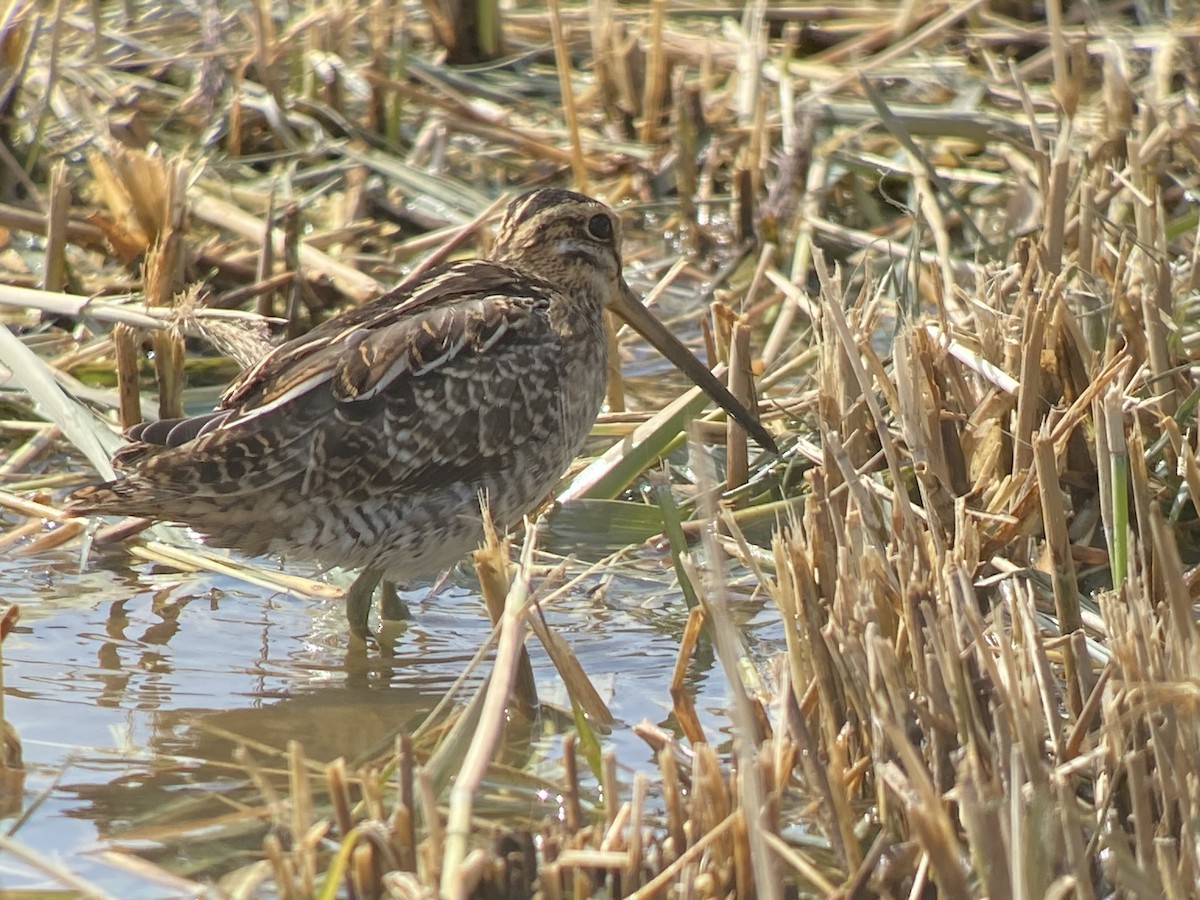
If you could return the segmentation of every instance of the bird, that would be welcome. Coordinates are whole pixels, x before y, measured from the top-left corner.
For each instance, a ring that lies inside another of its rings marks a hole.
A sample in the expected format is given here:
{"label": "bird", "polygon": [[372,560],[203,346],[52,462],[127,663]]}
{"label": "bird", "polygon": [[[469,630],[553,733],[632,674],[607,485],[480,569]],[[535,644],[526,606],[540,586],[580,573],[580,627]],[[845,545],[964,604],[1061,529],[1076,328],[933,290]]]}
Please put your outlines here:
{"label": "bird", "polygon": [[366,638],[373,594],[380,580],[401,581],[446,570],[479,546],[483,538],[481,497],[497,527],[509,530],[544,501],[581,450],[605,399],[608,348],[604,315],[608,309],[633,326],[772,452],[778,452],[770,432],[638,300],[623,277],[621,220],[611,207],[591,197],[564,189],[544,188],[522,194],[508,204],[487,257],[445,263],[274,348],[233,382],[210,413],[135,425],[114,457],[117,479],[75,491],[65,508],[69,515],[124,515],[185,524],[212,544],[252,555],[273,555],[360,570],[345,597],[350,633]]}

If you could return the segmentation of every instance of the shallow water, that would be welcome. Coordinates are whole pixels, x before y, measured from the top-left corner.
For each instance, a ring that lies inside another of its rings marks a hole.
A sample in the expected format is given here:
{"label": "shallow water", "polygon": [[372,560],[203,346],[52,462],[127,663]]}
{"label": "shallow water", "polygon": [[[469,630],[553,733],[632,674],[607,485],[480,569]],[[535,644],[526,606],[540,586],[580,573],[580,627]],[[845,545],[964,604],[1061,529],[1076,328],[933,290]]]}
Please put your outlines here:
{"label": "shallow water", "polygon": [[[300,740],[310,760],[359,760],[387,749],[397,732],[413,730],[442,698],[492,632],[473,575],[462,566],[434,593],[427,582],[406,594],[414,620],[387,631],[386,651],[351,652],[341,603],[270,591],[222,575],[190,574],[135,560],[118,547],[94,553],[82,569],[77,544],[30,558],[0,558],[0,603],[21,605],[19,628],[4,641],[4,715],[22,740],[26,773],[23,788],[0,800],[0,826],[14,841],[60,864],[116,898],[165,897],[180,893],[121,864],[132,853],[185,877],[204,882],[260,858],[265,825],[258,818],[227,822],[231,810],[264,803],[231,760],[235,746],[248,744],[258,765],[277,767],[289,740]],[[687,613],[665,550],[645,548],[588,579],[544,611],[548,624],[569,640],[583,668],[617,719],[604,744],[615,749],[626,784],[634,769],[655,770],[653,754],[631,728],[645,719],[674,731],[669,686]],[[570,716],[547,713],[530,730],[510,729],[502,758],[533,778],[505,786],[508,803],[491,798],[479,808],[500,824],[531,827],[557,814],[562,734],[572,728]],[[720,743],[726,730],[724,677],[710,654],[688,666],[688,681],[698,717],[711,741]],[[632,395],[670,393],[681,377],[639,341],[622,345],[628,371]],[[556,534],[563,551],[601,556],[632,536],[615,539],[576,506]],[[736,613],[757,657],[779,650],[777,614],[756,599],[742,599]],[[63,888],[60,881],[0,849],[0,891]],[[543,709],[570,708],[564,687],[535,637],[527,641]],[[215,388],[188,390],[190,411],[211,409]],[[669,314],[680,293],[690,303],[694,292],[676,285],[659,304]],[[317,578],[315,568],[289,563],[286,572]],[[23,522],[0,511],[0,533]],[[475,687],[491,664],[485,663],[467,684]]]}
{"label": "shallow water", "polygon": [[[290,739],[300,739],[310,759],[357,758],[381,748],[400,730],[411,730],[433,708],[492,630],[468,572],[457,573],[435,593],[420,585],[408,595],[415,619],[392,632],[389,654],[348,652],[342,604],[265,591],[222,576],[179,573],[131,560],[118,550],[94,557],[81,574],[77,549],[65,548],[38,557],[0,560],[0,598],[21,605],[21,625],[4,643],[5,715],[22,740],[26,770],[24,790],[12,798],[2,825],[15,841],[57,861],[104,890],[123,898],[167,896],[172,892],[114,864],[113,849],[136,852],[181,875],[204,880],[253,860],[261,846],[262,828],[205,829],[202,841],[188,829],[231,810],[226,795],[252,800],[240,772],[228,764],[237,738],[282,750]],[[545,612],[548,622],[570,641],[584,668],[618,719],[607,739],[624,767],[652,769],[652,753],[629,729],[643,719],[671,726],[669,683],[686,611],[665,559],[650,551],[601,577],[593,577]],[[560,753],[559,725],[570,718],[546,716],[536,726],[538,737],[515,735],[515,763],[554,780]],[[702,722],[714,741],[724,729],[724,682],[716,664],[693,664],[689,675]],[[54,879],[0,852],[0,890],[61,887]],[[568,705],[560,680],[534,638],[529,643],[542,704]],[[766,653],[774,644],[770,613],[751,600],[738,610]],[[526,791],[518,804],[529,823],[557,813],[556,796]],[[253,751],[256,761],[277,763],[261,748]],[[287,567],[298,574],[315,574],[301,566]]]}

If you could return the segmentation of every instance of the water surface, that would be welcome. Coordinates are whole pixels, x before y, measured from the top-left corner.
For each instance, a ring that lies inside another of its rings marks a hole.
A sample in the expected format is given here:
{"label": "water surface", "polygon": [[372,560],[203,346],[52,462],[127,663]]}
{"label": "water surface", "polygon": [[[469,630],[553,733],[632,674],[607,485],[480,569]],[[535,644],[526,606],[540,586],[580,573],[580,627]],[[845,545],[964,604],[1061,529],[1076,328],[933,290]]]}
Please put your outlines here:
{"label": "water surface", "polygon": [[[93,557],[81,573],[78,548],[68,547],[36,557],[0,560],[0,597],[21,607],[20,628],[5,641],[5,715],[22,740],[26,773],[23,793],[11,799],[3,826],[11,837],[118,897],[164,897],[164,887],[112,864],[112,851],[135,852],[183,876],[205,880],[257,858],[263,832],[259,820],[219,827],[211,825],[256,796],[231,760],[234,746],[247,742],[262,765],[280,764],[267,748],[283,751],[290,739],[299,739],[312,760],[360,759],[424,720],[492,631],[470,573],[459,570],[435,593],[421,584],[408,594],[415,620],[390,630],[387,653],[350,651],[341,603],[263,590],[221,575],[184,574],[133,560],[117,549]],[[686,611],[665,558],[650,549],[582,583],[546,612],[547,621],[570,641],[584,668],[618,719],[606,740],[626,768],[653,769],[652,753],[629,729],[644,719],[671,727],[669,683]],[[554,783],[567,716],[547,714],[528,732],[511,735],[505,759]],[[690,679],[702,723],[716,741],[725,729],[723,680],[711,660],[691,666]],[[55,888],[56,880],[8,854],[0,854],[0,889]],[[533,639],[529,640],[541,701],[550,708],[569,704],[554,668]],[[557,794],[552,790],[518,792],[517,808],[530,824],[557,814]],[[774,645],[770,616],[752,599],[740,608],[766,653]],[[289,572],[317,575],[312,569],[289,564]]]}

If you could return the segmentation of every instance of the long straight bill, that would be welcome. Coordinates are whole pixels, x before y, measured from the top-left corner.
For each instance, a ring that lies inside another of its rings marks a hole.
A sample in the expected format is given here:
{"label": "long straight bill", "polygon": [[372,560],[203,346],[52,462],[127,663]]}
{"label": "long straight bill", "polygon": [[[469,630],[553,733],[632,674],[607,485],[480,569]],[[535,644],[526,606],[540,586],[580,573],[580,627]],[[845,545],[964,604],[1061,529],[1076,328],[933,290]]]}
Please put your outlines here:
{"label": "long straight bill", "polygon": [[612,302],[610,309],[648,340],[651,344],[733,417],[759,445],[773,453],[778,454],[778,448],[774,440],[750,411],[743,406],[695,355],[691,353],[641,302],[622,280],[622,290]]}

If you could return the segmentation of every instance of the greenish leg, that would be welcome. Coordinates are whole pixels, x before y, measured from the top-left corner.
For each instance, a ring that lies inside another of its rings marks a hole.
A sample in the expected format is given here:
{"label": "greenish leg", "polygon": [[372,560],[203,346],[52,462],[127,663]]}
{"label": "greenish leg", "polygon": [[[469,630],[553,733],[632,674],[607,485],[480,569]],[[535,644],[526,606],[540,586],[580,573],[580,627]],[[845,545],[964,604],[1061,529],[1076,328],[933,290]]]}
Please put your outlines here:
{"label": "greenish leg", "polygon": [[370,635],[368,624],[374,590],[382,579],[383,571],[367,568],[362,570],[358,576],[347,591],[345,596],[347,617],[351,633],[365,640]]}
{"label": "greenish leg", "polygon": [[384,620],[399,621],[411,618],[411,612],[405,600],[400,596],[395,582],[383,579],[381,587],[381,615]]}

